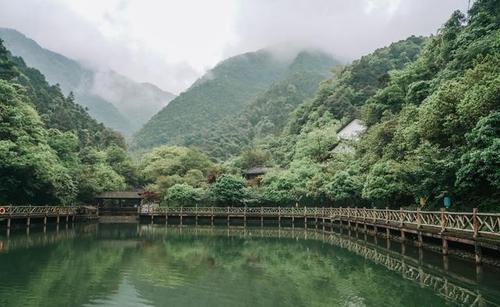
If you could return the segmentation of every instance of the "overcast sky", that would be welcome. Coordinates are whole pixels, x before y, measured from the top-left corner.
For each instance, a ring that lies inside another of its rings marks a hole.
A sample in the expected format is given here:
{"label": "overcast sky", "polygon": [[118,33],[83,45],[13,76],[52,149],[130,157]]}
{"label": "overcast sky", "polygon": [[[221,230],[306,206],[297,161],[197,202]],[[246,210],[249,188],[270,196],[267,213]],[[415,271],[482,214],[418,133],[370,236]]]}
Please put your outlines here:
{"label": "overcast sky", "polygon": [[429,35],[435,33],[455,9],[466,10],[468,0],[0,0],[0,26],[17,29],[35,40],[44,47],[63,54],[99,69],[112,69],[137,81],[148,81],[175,93],[182,91],[204,72],[221,60],[233,55],[275,45],[284,46],[288,45],[320,48],[347,60],[356,58],[388,43],[405,38],[410,35]]}

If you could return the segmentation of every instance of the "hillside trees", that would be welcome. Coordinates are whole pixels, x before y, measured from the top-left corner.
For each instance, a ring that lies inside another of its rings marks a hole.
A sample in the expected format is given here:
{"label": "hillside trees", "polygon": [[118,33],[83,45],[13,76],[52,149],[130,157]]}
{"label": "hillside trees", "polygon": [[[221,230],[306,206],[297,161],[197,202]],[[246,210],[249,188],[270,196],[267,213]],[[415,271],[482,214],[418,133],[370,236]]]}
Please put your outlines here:
{"label": "hillside trees", "polygon": [[43,75],[35,69],[28,68],[20,58],[13,58],[0,42],[0,186],[0,202],[16,204],[72,204],[76,202],[90,201],[95,194],[103,191],[121,189],[125,188],[127,183],[132,186],[137,183],[136,171],[129,157],[125,154],[123,138],[92,119],[83,108],[76,104],[72,95],[64,97],[58,87],[48,85]]}
{"label": "hillside trees", "polygon": [[[323,82],[314,99],[303,104],[291,115],[282,140],[274,140],[265,146],[288,172],[293,173],[293,164],[307,157],[314,159],[320,169],[302,192],[290,199],[289,194],[274,192],[269,194],[287,201],[303,201],[313,194],[319,204],[325,195],[329,202],[338,205],[364,205],[397,207],[416,205],[420,198],[427,200],[427,208],[435,208],[442,205],[442,196],[447,195],[452,197],[454,208],[469,209],[473,206],[498,211],[499,190],[498,179],[498,148],[499,131],[495,127],[500,104],[500,46],[497,41],[500,34],[499,4],[497,0],[483,0],[475,2],[467,17],[456,11],[435,36],[425,40],[414,37],[375,51],[341,70],[330,80]],[[315,143],[315,134],[321,134],[332,125],[329,118],[343,123],[359,115],[369,129],[355,146],[353,155],[339,155],[331,152],[334,142],[323,148]],[[262,189],[278,191],[277,187],[288,187],[292,192],[297,185],[288,177],[279,178],[274,174],[265,175]]]}
{"label": "hillside trees", "polygon": [[48,134],[35,110],[26,102],[27,98],[22,93],[22,88],[13,86],[4,80],[0,80],[0,176],[2,180],[0,186],[0,202],[7,202],[20,203],[24,202],[47,203],[53,202],[64,203],[72,199],[76,192],[76,183],[72,180],[69,169],[62,164],[55,150],[50,147],[48,141]]}
{"label": "hillside trees", "polygon": [[[173,147],[163,146],[155,149],[143,156],[141,164],[141,173],[147,185],[147,189],[155,193],[158,198],[162,199],[171,197],[167,193],[173,185],[188,185],[194,188],[206,188],[207,184],[208,176],[212,173],[217,171],[214,163],[209,160],[207,156],[197,150],[183,147]],[[184,186],[181,187],[177,186],[178,193]]]}

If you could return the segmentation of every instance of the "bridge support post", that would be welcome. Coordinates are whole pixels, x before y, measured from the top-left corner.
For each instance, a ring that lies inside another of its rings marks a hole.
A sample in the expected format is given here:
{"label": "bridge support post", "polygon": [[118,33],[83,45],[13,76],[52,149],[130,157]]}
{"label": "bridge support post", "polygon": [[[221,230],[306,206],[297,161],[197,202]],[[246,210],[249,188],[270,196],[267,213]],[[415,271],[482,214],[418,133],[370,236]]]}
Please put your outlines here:
{"label": "bridge support post", "polygon": [[66,224],[70,223],[69,222],[69,215],[70,214],[66,215]]}
{"label": "bridge support post", "polygon": [[390,229],[388,228],[386,228],[386,238],[390,238]]}
{"label": "bridge support post", "polygon": [[448,240],[446,238],[442,238],[442,251],[443,255],[448,255]]}
{"label": "bridge support post", "polygon": [[60,221],[60,217],[58,212],[56,219],[57,226],[58,224],[59,226]]}
{"label": "bridge support post", "polygon": [[476,264],[481,264],[482,262],[482,249],[480,245],[476,242],[475,245],[475,260]]}
{"label": "bridge support post", "polygon": [[[292,228],[295,226],[294,217],[293,215],[292,218]],[[293,214],[293,213],[292,212],[292,214]]]}
{"label": "bridge support post", "polygon": [[229,210],[230,210],[228,206],[227,209],[227,226],[230,226],[230,217]]}
{"label": "bridge support post", "polygon": [[403,229],[402,228],[400,232],[401,234],[401,242],[404,243],[406,239],[405,237],[405,233]]}
{"label": "bridge support post", "polygon": [[450,270],[449,269],[449,259],[448,255],[443,255],[443,269],[446,271]]}
{"label": "bridge support post", "polygon": [[304,206],[304,228],[307,229],[307,208],[308,207]]}
{"label": "bridge support post", "polygon": [[183,206],[181,206],[180,213],[180,226],[184,225],[183,224]]}
{"label": "bridge support post", "polygon": [[417,244],[418,247],[422,247],[423,246],[423,242],[422,233],[419,231],[418,230],[417,239],[418,237]]}
{"label": "bridge support post", "polygon": [[483,277],[483,266],[479,264],[477,264],[476,267],[476,280],[477,282],[481,282]]}
{"label": "bridge support post", "polygon": [[244,213],[243,218],[244,216],[244,227],[246,227],[247,223],[247,206],[245,205],[244,209]]}
{"label": "bridge support post", "polygon": [[279,205],[278,208],[278,226],[281,227],[281,209]]}
{"label": "bridge support post", "polygon": [[168,213],[166,213],[165,216],[165,225],[168,225]]}
{"label": "bridge support post", "polygon": [[195,212],[195,226],[198,226],[198,206],[196,203]]}
{"label": "bridge support post", "polygon": [[29,228],[31,223],[31,218],[28,216],[26,223],[27,228]]}
{"label": "bridge support post", "polygon": [[43,222],[44,226],[48,225],[47,224],[47,217],[45,214]]}
{"label": "bridge support post", "polygon": [[263,207],[261,207],[261,216],[260,217],[261,227],[263,227],[263,217],[264,219],[263,214]]}
{"label": "bridge support post", "polygon": [[7,220],[7,229],[10,229],[11,225],[11,220],[10,216]]}

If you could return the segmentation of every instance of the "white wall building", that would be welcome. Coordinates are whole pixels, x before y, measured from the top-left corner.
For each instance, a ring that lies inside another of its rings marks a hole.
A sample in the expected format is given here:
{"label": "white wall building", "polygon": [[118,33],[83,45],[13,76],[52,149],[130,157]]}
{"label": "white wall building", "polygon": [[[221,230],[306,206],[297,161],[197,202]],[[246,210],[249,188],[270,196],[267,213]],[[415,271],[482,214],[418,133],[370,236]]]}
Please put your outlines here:
{"label": "white wall building", "polygon": [[338,153],[344,153],[353,152],[354,148],[348,143],[351,141],[356,141],[360,139],[361,134],[366,131],[366,127],[359,119],[354,119],[343,128],[339,131],[337,133],[340,142],[331,152]]}

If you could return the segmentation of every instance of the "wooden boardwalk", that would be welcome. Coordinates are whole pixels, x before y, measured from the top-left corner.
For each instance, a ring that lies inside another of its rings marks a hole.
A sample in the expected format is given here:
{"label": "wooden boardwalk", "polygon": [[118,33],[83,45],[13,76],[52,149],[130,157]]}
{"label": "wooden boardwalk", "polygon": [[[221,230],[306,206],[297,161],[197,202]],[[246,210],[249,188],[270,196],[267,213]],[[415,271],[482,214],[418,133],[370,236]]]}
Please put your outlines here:
{"label": "wooden boardwalk", "polygon": [[448,254],[448,241],[472,245],[475,251],[476,261],[481,263],[482,253],[482,247],[500,251],[500,214],[492,213],[480,213],[475,209],[471,212],[424,211],[354,208],[332,208],[256,207],[179,207],[175,208],[159,207],[155,208],[144,207],[139,210],[142,218],[149,218],[152,223],[162,220],[166,223],[172,218],[177,219],[181,225],[186,218],[194,219],[196,224],[201,219],[208,219],[213,226],[215,220],[224,219],[229,226],[232,220],[239,219],[245,226],[248,220],[259,220],[262,226],[265,220],[274,220],[280,223],[285,220],[294,223],[298,220],[303,221],[306,228],[309,223],[320,224],[331,223],[344,224],[365,231],[369,230],[389,236],[395,232],[399,234],[402,241],[408,240],[407,235],[414,237],[417,245],[422,245],[424,237],[437,239],[441,241],[443,254]]}
{"label": "wooden boardwalk", "polygon": [[29,227],[33,220],[41,221],[45,226],[50,219],[59,224],[62,220],[67,223],[71,220],[73,223],[78,213],[78,207],[72,206],[0,206],[0,219],[7,220],[6,224],[7,228],[10,228],[13,221],[24,221],[27,227]]}

